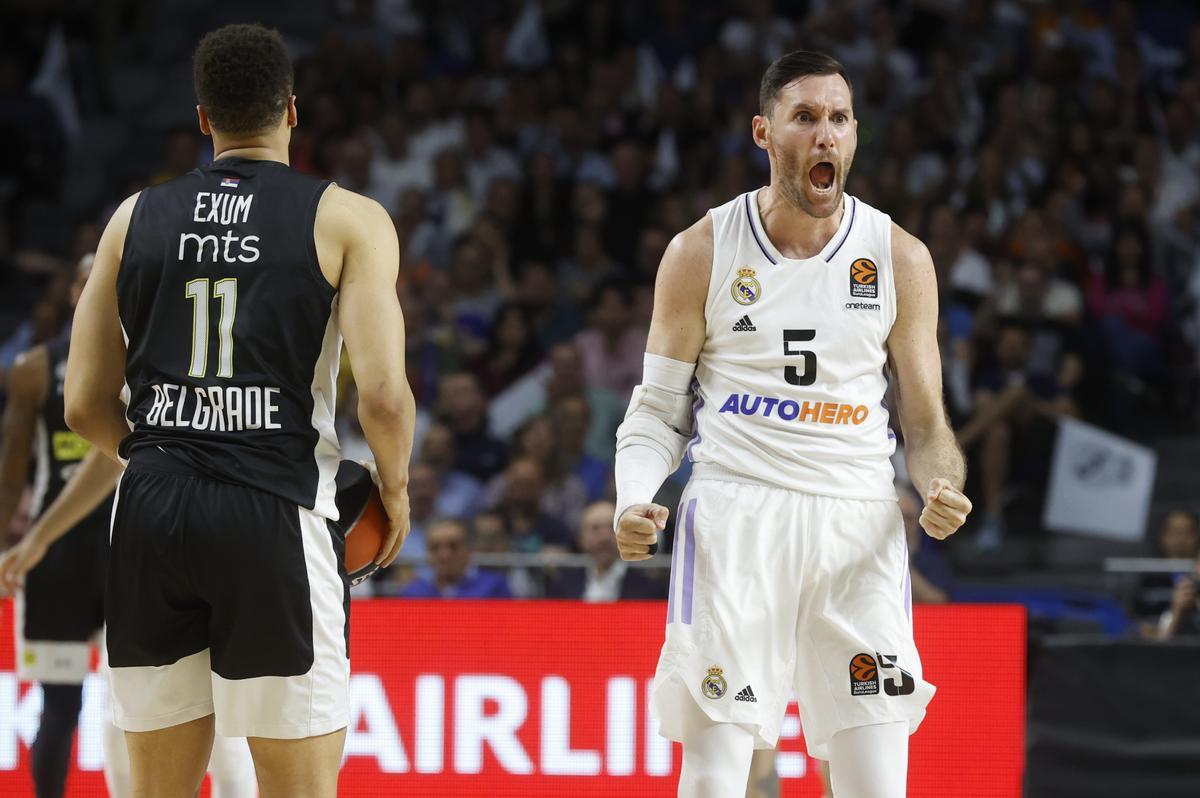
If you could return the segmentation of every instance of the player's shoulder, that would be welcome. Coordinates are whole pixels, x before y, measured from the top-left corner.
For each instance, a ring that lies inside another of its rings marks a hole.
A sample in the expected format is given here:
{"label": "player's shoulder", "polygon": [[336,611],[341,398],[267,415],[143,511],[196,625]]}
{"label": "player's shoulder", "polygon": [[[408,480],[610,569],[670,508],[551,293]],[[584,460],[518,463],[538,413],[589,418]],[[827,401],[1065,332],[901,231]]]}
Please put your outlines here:
{"label": "player's shoulder", "polygon": [[714,247],[714,228],[711,214],[706,214],[692,225],[674,236],[663,255],[660,271],[660,277],[673,278],[684,280],[695,280],[704,275],[703,285],[707,288],[707,276],[711,269]]}
{"label": "player's shoulder", "polygon": [[317,215],[318,221],[326,221],[351,226],[367,226],[391,221],[387,212],[379,202],[356,192],[341,187],[331,183],[322,195],[318,207]]}
{"label": "player's shoulder", "polygon": [[322,195],[317,208],[315,225],[318,241],[327,240],[337,242],[348,247],[364,242],[379,240],[380,236],[395,235],[395,227],[389,215],[380,203],[370,198],[331,183]]}
{"label": "player's shoulder", "polygon": [[48,379],[49,353],[46,345],[37,345],[19,354],[8,371],[7,380],[7,391],[10,396],[19,396],[35,400],[39,398]]}
{"label": "player's shoulder", "polygon": [[910,233],[892,220],[891,224],[891,251],[893,268],[898,280],[904,278],[910,278],[932,269],[932,258],[928,249],[922,240]]}

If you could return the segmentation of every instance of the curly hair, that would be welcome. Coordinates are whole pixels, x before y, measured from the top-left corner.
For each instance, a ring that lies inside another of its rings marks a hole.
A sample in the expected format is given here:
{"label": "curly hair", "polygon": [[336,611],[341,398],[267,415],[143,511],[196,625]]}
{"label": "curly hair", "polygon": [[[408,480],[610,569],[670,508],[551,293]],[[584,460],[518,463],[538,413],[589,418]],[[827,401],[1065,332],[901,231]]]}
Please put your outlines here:
{"label": "curly hair", "polygon": [[213,128],[225,134],[243,135],[261,132],[277,125],[293,89],[294,73],[286,47],[278,31],[258,25],[234,23],[210,32],[202,38],[194,53],[194,84],[198,102],[205,110]]}

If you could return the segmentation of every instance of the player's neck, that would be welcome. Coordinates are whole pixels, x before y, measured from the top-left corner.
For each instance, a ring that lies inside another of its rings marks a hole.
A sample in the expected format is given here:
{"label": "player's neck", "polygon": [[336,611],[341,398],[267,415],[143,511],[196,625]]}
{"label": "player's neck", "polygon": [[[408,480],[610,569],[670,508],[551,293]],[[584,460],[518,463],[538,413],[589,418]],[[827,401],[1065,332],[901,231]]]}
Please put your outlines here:
{"label": "player's neck", "polygon": [[290,166],[288,142],[279,142],[272,136],[260,136],[228,140],[214,136],[214,160],[236,157],[251,160],[263,160],[279,162]]}
{"label": "player's neck", "polygon": [[761,221],[768,238],[778,251],[787,258],[802,259],[813,257],[820,253],[837,232],[841,223],[845,207],[844,198],[836,212],[825,218],[819,218],[812,216],[784,197],[772,183],[759,192],[757,203]]}

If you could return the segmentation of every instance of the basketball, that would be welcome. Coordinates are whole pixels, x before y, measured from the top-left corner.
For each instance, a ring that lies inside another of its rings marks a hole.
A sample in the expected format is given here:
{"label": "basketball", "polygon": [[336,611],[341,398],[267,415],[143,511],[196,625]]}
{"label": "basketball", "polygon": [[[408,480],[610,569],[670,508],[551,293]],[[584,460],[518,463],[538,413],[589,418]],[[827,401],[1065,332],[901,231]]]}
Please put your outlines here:
{"label": "basketball", "polygon": [[351,585],[356,585],[370,577],[379,567],[374,561],[387,538],[389,527],[388,519],[381,497],[368,469],[357,462],[347,460],[341,462],[336,479],[337,490],[335,500],[340,516],[339,524],[345,535],[344,563]]}

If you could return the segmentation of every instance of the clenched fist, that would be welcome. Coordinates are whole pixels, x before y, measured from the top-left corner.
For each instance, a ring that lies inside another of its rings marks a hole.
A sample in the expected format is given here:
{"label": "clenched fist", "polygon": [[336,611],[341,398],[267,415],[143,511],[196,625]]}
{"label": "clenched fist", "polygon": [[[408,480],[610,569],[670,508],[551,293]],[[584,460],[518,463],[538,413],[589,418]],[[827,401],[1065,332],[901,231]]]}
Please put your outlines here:
{"label": "clenched fist", "polygon": [[926,505],[919,519],[920,524],[931,537],[940,540],[947,538],[959,529],[972,509],[972,504],[967,497],[947,480],[942,478],[934,478],[930,483],[926,497]]}
{"label": "clenched fist", "polygon": [[630,505],[621,515],[616,526],[616,535],[621,558],[629,562],[651,558],[650,547],[657,542],[657,535],[664,527],[670,512],[666,507],[651,503]]}

